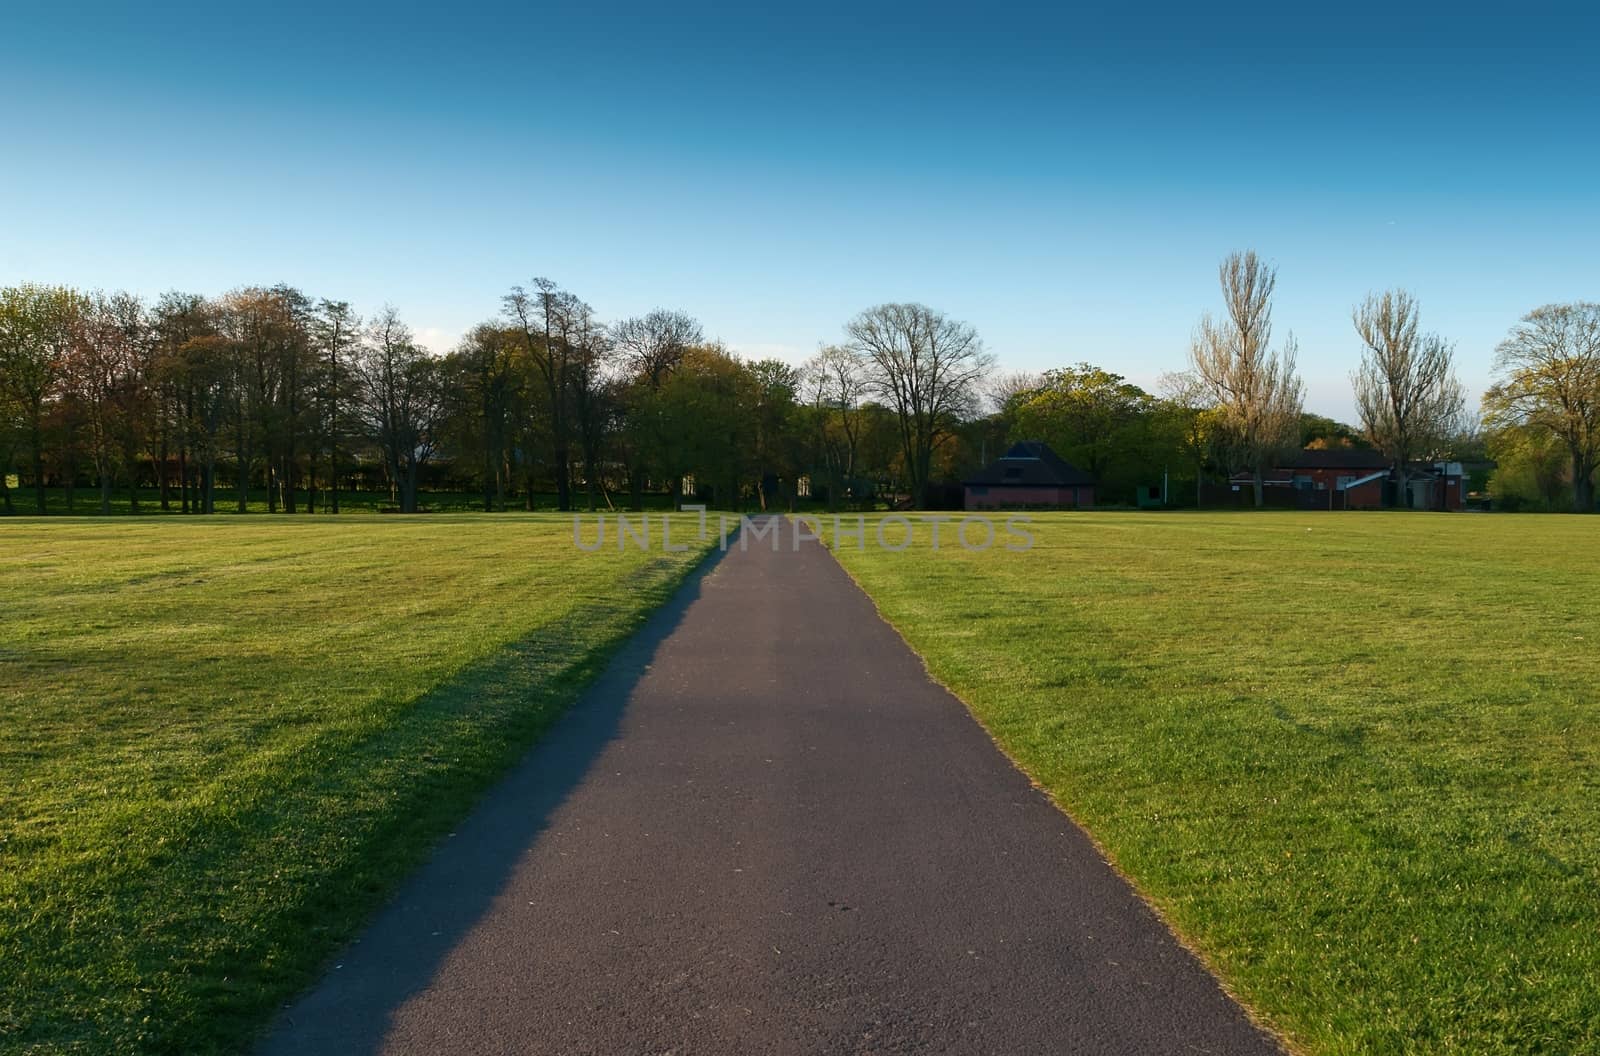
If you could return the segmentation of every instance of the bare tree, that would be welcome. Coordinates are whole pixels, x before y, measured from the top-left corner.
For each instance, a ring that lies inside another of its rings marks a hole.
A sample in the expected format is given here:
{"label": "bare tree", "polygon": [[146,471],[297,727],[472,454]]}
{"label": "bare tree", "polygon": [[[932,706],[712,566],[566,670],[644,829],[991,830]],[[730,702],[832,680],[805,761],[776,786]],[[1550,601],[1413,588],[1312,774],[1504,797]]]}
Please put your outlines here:
{"label": "bare tree", "polygon": [[120,462],[132,477],[137,467],[127,463],[127,445],[122,442],[130,412],[129,391],[139,384],[136,368],[143,331],[143,306],[133,295],[95,293],[75,327],[67,371],[68,392],[83,410],[99,485],[101,515],[110,514],[110,499],[116,470]]}
{"label": "bare tree", "polygon": [[338,514],[340,501],[339,476],[341,468],[340,444],[348,411],[344,406],[342,398],[351,370],[351,359],[358,343],[361,321],[347,302],[321,299],[311,330],[321,359],[321,402],[320,427],[324,430],[328,452],[327,509],[332,513]]}
{"label": "bare tree", "polygon": [[552,464],[558,496],[558,508],[563,511],[571,509],[571,479],[569,391],[572,352],[569,336],[575,305],[581,304],[575,297],[562,291],[548,278],[534,278],[533,284],[535,292],[531,294],[521,286],[514,287],[503,299],[504,312],[522,338],[526,352],[545,384],[552,446]]}
{"label": "bare tree", "polygon": [[829,500],[830,507],[836,508],[844,490],[855,476],[862,424],[862,404],[867,394],[867,385],[860,358],[848,348],[836,345],[823,346],[804,366],[801,375],[805,400],[812,409],[817,439],[824,462],[832,473]]}
{"label": "bare tree", "polygon": [[673,370],[682,359],[685,351],[703,340],[702,328],[694,318],[683,312],[657,308],[644,316],[625,319],[613,325],[611,335],[615,348],[634,372],[646,379],[652,389],[659,389],[663,378]]}
{"label": "bare tree", "polygon": [[1030,371],[1007,371],[990,378],[984,388],[984,394],[993,412],[1002,413],[1018,398],[1042,387],[1046,383],[1042,373]]}
{"label": "bare tree", "polygon": [[444,408],[435,361],[416,343],[411,332],[392,307],[387,307],[368,328],[368,339],[354,363],[361,390],[362,409],[370,429],[381,450],[402,512],[412,513],[418,510],[418,483],[421,467],[431,458],[437,438],[437,427]]}
{"label": "bare tree", "polygon": [[1522,426],[1559,439],[1566,448],[1570,461],[1575,509],[1584,513],[1594,510],[1594,475],[1600,463],[1600,303],[1580,302],[1544,306],[1525,316],[1496,350],[1495,368],[1507,376],[1488,391],[1483,400],[1486,422],[1493,427]]}
{"label": "bare tree", "polygon": [[1271,303],[1277,272],[1250,251],[1231,253],[1218,268],[1227,317],[1218,321],[1208,314],[1203,317],[1192,340],[1191,357],[1195,371],[1213,394],[1231,462],[1252,472],[1256,506],[1264,505],[1264,472],[1271,462],[1296,444],[1304,388],[1295,370],[1296,346],[1291,334],[1277,353],[1271,350]]}
{"label": "bare tree", "polygon": [[918,303],[883,304],[863,311],[845,327],[855,352],[862,357],[868,385],[896,414],[912,499],[920,507],[924,502],[934,451],[950,437],[953,426],[976,407],[979,385],[994,363],[974,328]]}
{"label": "bare tree", "polygon": [[664,383],[683,360],[686,353],[704,340],[700,323],[684,312],[657,308],[643,317],[632,317],[613,324],[610,332],[612,348],[633,376],[628,390],[632,421],[631,440],[626,446],[632,509],[642,509],[645,469],[652,466],[672,484],[675,504],[681,503],[680,467],[670,464],[668,437],[660,435],[658,397]]}
{"label": "bare tree", "polygon": [[493,322],[484,322],[475,327],[464,336],[453,356],[460,365],[464,391],[457,393],[459,405],[465,414],[477,419],[477,439],[481,447],[483,508],[485,512],[504,511],[507,476],[504,465],[515,386],[514,348],[523,342],[518,330]]}
{"label": "bare tree", "polygon": [[607,374],[615,353],[610,333],[595,317],[591,307],[575,297],[570,302],[568,316],[570,323],[567,336],[570,353],[569,375],[575,427],[581,449],[588,509],[595,510],[601,490],[601,448],[610,424],[613,395]]}
{"label": "bare tree", "polygon": [[1352,310],[1353,324],[1365,347],[1360,368],[1351,375],[1357,404],[1368,440],[1395,462],[1395,472],[1402,503],[1409,503],[1408,476],[1410,460],[1431,449],[1459,428],[1463,418],[1464,390],[1453,372],[1451,345],[1435,333],[1419,333],[1419,307],[1415,298],[1402,289],[1370,295]]}

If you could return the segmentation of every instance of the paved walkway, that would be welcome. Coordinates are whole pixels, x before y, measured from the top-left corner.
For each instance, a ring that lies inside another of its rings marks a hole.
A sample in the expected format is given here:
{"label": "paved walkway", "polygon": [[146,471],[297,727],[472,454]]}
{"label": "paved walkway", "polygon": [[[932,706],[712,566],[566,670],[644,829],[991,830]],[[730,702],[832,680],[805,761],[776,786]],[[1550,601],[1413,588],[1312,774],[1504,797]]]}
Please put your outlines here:
{"label": "paved walkway", "polygon": [[314,990],[286,1012],[263,1046],[265,1053],[763,1054],[767,1053],[1138,1053],[1278,1053],[1102,860],[1085,837],[1011,766],[959,702],[929,680],[921,664],[825,551],[812,543],[793,553],[786,537],[781,552],[734,549],[687,585],[616,660],[590,693],[436,854]]}

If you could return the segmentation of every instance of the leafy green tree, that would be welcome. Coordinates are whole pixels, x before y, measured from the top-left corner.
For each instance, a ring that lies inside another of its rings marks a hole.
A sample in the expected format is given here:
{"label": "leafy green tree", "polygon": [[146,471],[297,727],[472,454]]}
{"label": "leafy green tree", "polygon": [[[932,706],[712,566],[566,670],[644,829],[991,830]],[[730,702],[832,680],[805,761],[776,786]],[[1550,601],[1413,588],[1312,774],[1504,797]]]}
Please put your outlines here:
{"label": "leafy green tree", "polygon": [[16,451],[21,444],[26,431],[23,407],[4,386],[0,386],[0,512],[9,515],[15,513],[9,479],[12,473]]}
{"label": "leafy green tree", "polygon": [[768,478],[790,481],[788,497],[793,497],[792,483],[799,474],[801,444],[796,400],[801,380],[801,370],[777,359],[764,359],[745,365],[749,378],[748,396],[754,402],[744,411],[749,415],[751,431],[750,449],[753,460],[754,481],[761,510],[768,510],[785,496],[767,494]]}
{"label": "leafy green tree", "polygon": [[1045,371],[1039,387],[1016,394],[1008,411],[1014,422],[1012,440],[1035,439],[1046,441],[1063,458],[1094,476],[1101,492],[1126,501],[1132,498],[1134,488],[1150,473],[1156,443],[1152,427],[1157,404],[1153,397],[1121,376],[1084,362],[1076,366]]}
{"label": "leafy green tree", "polygon": [[652,473],[672,483],[675,504],[681,503],[680,466],[674,466],[668,453],[675,440],[665,423],[661,389],[692,349],[701,347],[702,329],[697,320],[682,312],[658,308],[643,316],[624,319],[610,326],[609,341],[613,354],[620,359],[626,374],[615,389],[625,410],[625,426],[621,434],[621,452],[627,464],[632,508],[642,509],[642,494],[647,476]]}
{"label": "leafy green tree", "polygon": [[46,513],[44,461],[47,417],[53,402],[60,396],[75,331],[88,303],[84,295],[68,288],[24,284],[19,286],[0,288],[0,386],[21,418],[31,452],[32,474],[39,514]]}
{"label": "leafy green tree", "polygon": [[757,381],[743,363],[719,344],[685,348],[672,372],[664,377],[649,407],[656,426],[659,465],[674,467],[666,476],[677,502],[681,500],[680,480],[688,473],[711,485],[717,505],[738,506],[743,484],[758,464],[753,447],[754,425],[750,412],[758,404]]}
{"label": "leafy green tree", "polygon": [[1221,427],[1220,418],[1211,391],[1193,371],[1165,373],[1158,382],[1162,396],[1157,409],[1157,430],[1164,439],[1167,447],[1177,452],[1179,463],[1191,469],[1196,507],[1203,505],[1203,488],[1207,467],[1213,458],[1213,445]]}
{"label": "leafy green tree", "polygon": [[1574,509],[1585,513],[1595,509],[1594,478],[1600,463],[1600,303],[1581,303],[1547,305],[1528,314],[1496,349],[1496,368],[1504,376],[1482,398],[1485,420],[1492,430],[1516,426],[1557,439],[1565,449],[1569,463]]}
{"label": "leafy green tree", "polygon": [[1489,450],[1497,465],[1489,478],[1488,489],[1498,508],[1506,510],[1530,509],[1555,510],[1571,503],[1570,462],[1559,438],[1547,430],[1515,425],[1492,431],[1488,438]]}
{"label": "leafy green tree", "polygon": [[1299,446],[1303,449],[1332,449],[1366,447],[1367,441],[1358,428],[1329,417],[1310,412],[1300,414],[1299,429]]}
{"label": "leafy green tree", "polygon": [[516,384],[515,372],[516,352],[523,338],[521,332],[490,321],[472,328],[442,365],[448,404],[447,430],[459,451],[471,454],[479,472],[484,511],[505,510],[508,481],[504,472]]}

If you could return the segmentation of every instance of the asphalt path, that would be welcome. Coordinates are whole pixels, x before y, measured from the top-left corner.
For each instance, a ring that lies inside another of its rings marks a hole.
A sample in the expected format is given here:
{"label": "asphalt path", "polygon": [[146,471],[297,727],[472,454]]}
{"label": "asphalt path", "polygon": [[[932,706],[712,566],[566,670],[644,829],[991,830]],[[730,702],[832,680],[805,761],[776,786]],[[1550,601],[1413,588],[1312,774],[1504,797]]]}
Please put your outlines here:
{"label": "asphalt path", "polygon": [[821,545],[792,546],[787,524],[776,553],[764,539],[713,557],[617,656],[590,691],[447,841],[310,992],[285,1011],[260,1048],[263,1053],[530,1054],[984,1053],[1251,1054],[1280,1051],[1097,853],[1091,842],[1008,761],[958,700],[943,690]]}

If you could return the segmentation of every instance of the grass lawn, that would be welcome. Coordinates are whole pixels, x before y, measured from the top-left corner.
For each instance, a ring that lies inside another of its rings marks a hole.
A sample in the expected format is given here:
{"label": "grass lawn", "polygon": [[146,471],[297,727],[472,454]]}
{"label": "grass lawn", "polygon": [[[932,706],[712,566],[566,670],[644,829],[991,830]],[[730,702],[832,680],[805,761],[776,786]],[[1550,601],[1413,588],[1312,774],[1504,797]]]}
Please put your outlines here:
{"label": "grass lawn", "polygon": [[569,518],[541,515],[403,517],[0,521],[0,1051],[201,1053],[239,1050],[282,1002],[304,986],[407,871],[576,694],[609,653],[681,581],[697,554],[575,552]]}
{"label": "grass lawn", "polygon": [[1308,1053],[1574,1053],[1600,1050],[1600,518],[1266,512],[1225,514],[1037,514],[1032,551],[967,553],[949,543],[931,554],[926,527],[910,552],[842,549],[838,556],[940,678],[965,700],[1003,748],[1070,812],[1245,1001]]}
{"label": "grass lawn", "polygon": [[[101,504],[97,486],[79,487],[71,496],[62,488],[46,488],[46,515],[98,516]],[[417,497],[423,513],[482,512],[482,494],[468,491],[423,492]],[[395,504],[387,491],[342,491],[339,498],[341,515],[374,514],[394,511]],[[139,516],[180,515],[180,494],[174,485],[169,496],[170,510],[161,511],[159,489],[146,487],[139,489]],[[37,514],[36,492],[30,487],[12,487],[10,494],[14,514],[29,516]],[[215,498],[216,516],[237,516],[237,491],[231,486],[217,489]],[[126,486],[113,490],[110,500],[110,515],[129,515],[132,511],[131,496]],[[249,489],[245,512],[265,514],[269,511],[268,492],[260,487]],[[671,496],[652,492],[643,497],[645,508],[656,512],[671,509]],[[553,493],[536,493],[535,511],[556,511],[558,497]],[[525,497],[507,497],[508,512],[523,512]],[[611,499],[618,509],[627,509],[629,496],[612,494]],[[297,515],[305,515],[306,492],[297,492]],[[574,499],[581,506],[587,502],[587,494],[580,491]],[[322,511],[327,497],[318,493],[317,510]]]}

